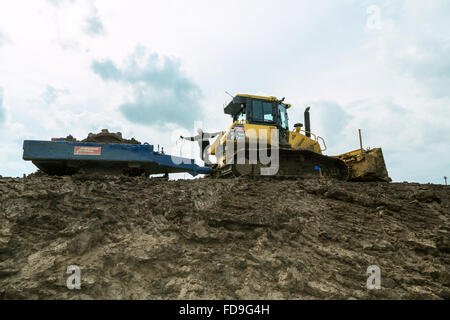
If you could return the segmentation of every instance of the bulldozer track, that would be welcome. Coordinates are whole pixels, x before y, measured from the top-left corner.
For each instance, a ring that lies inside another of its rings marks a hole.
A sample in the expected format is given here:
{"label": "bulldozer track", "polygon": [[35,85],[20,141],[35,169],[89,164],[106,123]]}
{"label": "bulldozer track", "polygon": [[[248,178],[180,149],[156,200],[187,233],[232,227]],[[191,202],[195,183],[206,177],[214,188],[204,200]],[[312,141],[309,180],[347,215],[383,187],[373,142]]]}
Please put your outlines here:
{"label": "bulldozer track", "polygon": [[[234,178],[242,176],[266,176],[291,178],[296,177],[330,177],[342,180],[347,180],[349,176],[348,168],[345,163],[341,160],[322,155],[308,150],[296,150],[288,148],[278,148],[279,156],[279,166],[277,171],[272,175],[263,175],[261,169],[270,167],[270,165],[265,165],[258,161],[257,163],[250,163],[247,155],[243,164],[237,162],[237,156],[238,152],[234,152],[233,163],[227,164],[221,167],[216,167],[211,175],[214,178]],[[267,149],[260,152],[271,152]]]}

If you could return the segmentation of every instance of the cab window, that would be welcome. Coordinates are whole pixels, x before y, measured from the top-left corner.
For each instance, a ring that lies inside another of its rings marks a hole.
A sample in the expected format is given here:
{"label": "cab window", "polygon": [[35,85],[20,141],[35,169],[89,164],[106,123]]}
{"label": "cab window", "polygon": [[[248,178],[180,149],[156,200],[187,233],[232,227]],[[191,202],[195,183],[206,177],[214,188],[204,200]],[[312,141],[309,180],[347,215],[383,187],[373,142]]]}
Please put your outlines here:
{"label": "cab window", "polygon": [[246,120],[246,115],[245,111],[240,113],[239,113],[236,118],[237,121],[241,122],[245,120]]}
{"label": "cab window", "polygon": [[265,102],[256,100],[254,101],[253,102],[253,119],[254,121],[267,122],[273,122],[272,102]]}
{"label": "cab window", "polygon": [[247,120],[246,113],[246,111],[245,104],[242,104],[241,107],[240,111],[233,116],[233,121],[237,121],[241,122]]}
{"label": "cab window", "polygon": [[288,119],[286,109],[286,107],[280,104],[279,105],[278,107],[279,111],[281,126],[282,128],[288,130]]}
{"label": "cab window", "polygon": [[263,107],[264,121],[268,122],[272,122],[273,120],[272,107],[272,103],[269,103],[263,102]]}

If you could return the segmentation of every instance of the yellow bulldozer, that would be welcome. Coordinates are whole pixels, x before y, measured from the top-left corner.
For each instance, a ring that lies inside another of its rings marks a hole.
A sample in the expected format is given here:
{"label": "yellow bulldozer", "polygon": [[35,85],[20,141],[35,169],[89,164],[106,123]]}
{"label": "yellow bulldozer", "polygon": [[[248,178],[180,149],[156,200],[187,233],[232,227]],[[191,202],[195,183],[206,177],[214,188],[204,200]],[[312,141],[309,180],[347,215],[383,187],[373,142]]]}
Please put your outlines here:
{"label": "yellow bulldozer", "polygon": [[294,124],[293,130],[289,130],[287,110],[292,106],[284,102],[284,98],[280,100],[273,96],[267,97],[244,94],[237,94],[224,109],[224,113],[232,116],[233,122],[229,129],[218,136],[209,149],[208,154],[216,156],[217,163],[211,165],[214,177],[271,175],[287,177],[303,177],[322,176],[355,181],[390,181],[381,148],[365,149],[361,145],[359,149],[336,156],[327,156],[322,153],[327,149],[325,141],[322,137],[311,132],[309,106],[304,112],[304,125],[300,123]]}

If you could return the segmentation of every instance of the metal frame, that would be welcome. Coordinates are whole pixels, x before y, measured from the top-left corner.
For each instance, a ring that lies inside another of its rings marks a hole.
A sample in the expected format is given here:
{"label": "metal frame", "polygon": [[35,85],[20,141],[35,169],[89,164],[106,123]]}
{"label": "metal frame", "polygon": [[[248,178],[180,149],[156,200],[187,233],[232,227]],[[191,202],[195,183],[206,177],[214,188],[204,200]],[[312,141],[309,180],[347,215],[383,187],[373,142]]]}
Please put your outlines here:
{"label": "metal frame", "polygon": [[[147,144],[117,144],[61,141],[49,141],[25,140],[23,146],[23,160],[32,160],[39,168],[39,163],[57,162],[68,163],[73,166],[83,162],[95,163],[101,165],[122,165],[125,167],[134,167],[138,166],[145,170],[155,174],[160,173],[164,173],[187,172],[194,176],[198,174],[207,174],[211,172],[211,168],[198,166],[193,159],[179,157],[168,155],[154,151],[153,145]],[[94,147],[101,148],[100,154],[88,155],[84,155],[74,154],[75,147]]]}

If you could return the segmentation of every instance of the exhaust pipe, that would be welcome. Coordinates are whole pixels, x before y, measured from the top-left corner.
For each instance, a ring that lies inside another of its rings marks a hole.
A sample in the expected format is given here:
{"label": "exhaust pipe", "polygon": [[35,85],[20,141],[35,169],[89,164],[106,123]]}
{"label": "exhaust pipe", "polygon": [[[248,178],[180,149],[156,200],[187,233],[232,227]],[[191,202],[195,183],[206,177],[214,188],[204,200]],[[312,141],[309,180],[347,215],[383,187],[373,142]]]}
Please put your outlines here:
{"label": "exhaust pipe", "polygon": [[304,114],[305,130],[306,131],[305,133],[307,137],[311,137],[310,116],[310,112],[309,114],[310,107],[308,106],[305,110]]}

